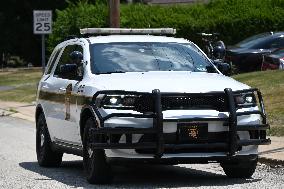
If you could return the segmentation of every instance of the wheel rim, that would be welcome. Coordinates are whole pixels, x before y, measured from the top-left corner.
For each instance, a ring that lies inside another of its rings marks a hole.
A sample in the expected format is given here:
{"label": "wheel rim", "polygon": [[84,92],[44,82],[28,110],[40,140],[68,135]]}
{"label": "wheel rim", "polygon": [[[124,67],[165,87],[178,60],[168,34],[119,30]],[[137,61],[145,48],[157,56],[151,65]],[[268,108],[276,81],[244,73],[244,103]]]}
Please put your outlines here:
{"label": "wheel rim", "polygon": [[43,133],[41,133],[40,138],[40,147],[42,148],[43,147],[45,138]]}
{"label": "wheel rim", "polygon": [[39,157],[42,158],[44,154],[45,141],[46,139],[44,129],[44,124],[41,122],[39,122],[38,129],[39,129],[38,132],[38,142],[37,146],[39,154]]}
{"label": "wheel rim", "polygon": [[87,151],[88,151],[88,155],[89,159],[91,158],[93,154],[93,150],[89,147]]}
{"label": "wheel rim", "polygon": [[86,160],[85,163],[85,168],[87,172],[87,174],[91,173],[92,169],[92,161],[93,151],[90,144],[91,143],[89,134],[86,134],[85,145],[85,155],[84,155]]}

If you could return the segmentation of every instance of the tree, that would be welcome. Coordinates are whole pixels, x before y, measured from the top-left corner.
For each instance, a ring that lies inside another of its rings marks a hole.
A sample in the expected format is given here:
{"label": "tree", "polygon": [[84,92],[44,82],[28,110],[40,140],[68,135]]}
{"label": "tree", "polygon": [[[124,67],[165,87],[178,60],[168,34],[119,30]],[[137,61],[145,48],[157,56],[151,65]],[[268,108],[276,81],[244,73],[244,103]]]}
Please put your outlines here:
{"label": "tree", "polygon": [[[33,34],[33,10],[53,10],[53,12],[57,9],[64,9],[69,4],[63,0],[26,0],[22,1],[16,0],[1,1],[0,12],[0,50],[1,57],[3,53],[7,54],[20,56],[20,57],[25,59],[26,62],[30,62],[36,65],[40,65],[41,52],[40,45],[40,37]],[[55,17],[52,19],[55,20]]]}

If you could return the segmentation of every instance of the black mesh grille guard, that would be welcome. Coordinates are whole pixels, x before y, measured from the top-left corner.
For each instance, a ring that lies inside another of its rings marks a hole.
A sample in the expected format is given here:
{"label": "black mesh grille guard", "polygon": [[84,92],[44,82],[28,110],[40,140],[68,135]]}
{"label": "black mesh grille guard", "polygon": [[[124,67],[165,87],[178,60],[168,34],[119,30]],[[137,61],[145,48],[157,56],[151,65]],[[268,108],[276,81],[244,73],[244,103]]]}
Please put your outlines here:
{"label": "black mesh grille guard", "polygon": [[[173,94],[169,95],[163,95],[163,92],[161,95],[161,100],[162,110],[201,110],[205,109],[210,110],[216,110],[222,112],[228,111],[228,107],[226,97],[225,99],[225,94],[214,94],[214,95],[203,93],[205,94],[185,94],[177,95]],[[145,95],[140,97],[139,96],[136,101],[134,110],[140,112],[153,112],[154,105],[154,101],[151,95]]]}

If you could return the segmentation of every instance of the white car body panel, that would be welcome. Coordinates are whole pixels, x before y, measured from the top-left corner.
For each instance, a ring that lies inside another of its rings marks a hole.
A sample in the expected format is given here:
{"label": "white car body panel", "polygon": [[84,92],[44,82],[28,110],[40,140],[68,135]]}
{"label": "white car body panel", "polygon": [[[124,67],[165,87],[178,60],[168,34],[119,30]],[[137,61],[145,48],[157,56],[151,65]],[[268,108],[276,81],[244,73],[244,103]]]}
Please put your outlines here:
{"label": "white car body panel", "polygon": [[248,89],[248,86],[237,81],[229,77],[220,74],[212,73],[195,72],[171,71],[166,71],[160,72],[156,71],[154,72],[139,72],[119,73],[96,75],[94,75],[88,79],[87,85],[93,86],[92,85],[96,86],[96,82],[97,83],[104,88],[100,90],[112,90],[114,85],[117,90],[135,91],[142,92],[151,92],[155,89],[158,89],[162,92],[177,92],[181,93],[185,92],[192,93],[201,93],[217,91],[224,91],[224,89],[230,87],[233,91],[237,90]]}

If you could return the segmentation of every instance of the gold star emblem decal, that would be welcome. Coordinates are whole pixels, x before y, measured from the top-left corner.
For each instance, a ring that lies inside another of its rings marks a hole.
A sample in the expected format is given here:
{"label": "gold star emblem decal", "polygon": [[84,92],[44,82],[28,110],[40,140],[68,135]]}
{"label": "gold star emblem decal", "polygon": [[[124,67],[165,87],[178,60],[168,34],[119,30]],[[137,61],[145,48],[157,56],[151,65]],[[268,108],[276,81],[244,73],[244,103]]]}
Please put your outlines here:
{"label": "gold star emblem decal", "polygon": [[197,127],[193,128],[189,128],[188,131],[189,136],[196,139],[198,138],[198,133],[199,135]]}

